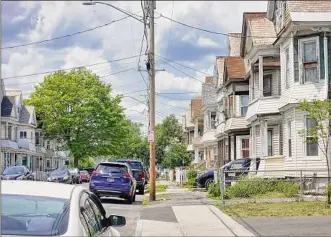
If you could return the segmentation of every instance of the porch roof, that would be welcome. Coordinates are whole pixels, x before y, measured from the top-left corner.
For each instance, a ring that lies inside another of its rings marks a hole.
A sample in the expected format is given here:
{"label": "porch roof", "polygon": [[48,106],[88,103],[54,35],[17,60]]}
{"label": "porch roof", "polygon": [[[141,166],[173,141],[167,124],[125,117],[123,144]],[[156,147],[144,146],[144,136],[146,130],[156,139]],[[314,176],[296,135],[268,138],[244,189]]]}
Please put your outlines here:
{"label": "porch roof", "polygon": [[248,129],[248,122],[247,122],[245,117],[232,117],[234,118],[229,118],[226,122],[224,132],[227,133],[233,132],[236,131],[241,131],[247,129]]}
{"label": "porch roof", "polygon": [[254,103],[249,104],[248,109],[246,114],[246,118],[249,123],[256,119],[257,116],[261,115],[265,115],[270,114],[279,113],[278,106],[280,98],[279,96],[274,96],[272,97],[268,97],[260,98],[253,102]]}

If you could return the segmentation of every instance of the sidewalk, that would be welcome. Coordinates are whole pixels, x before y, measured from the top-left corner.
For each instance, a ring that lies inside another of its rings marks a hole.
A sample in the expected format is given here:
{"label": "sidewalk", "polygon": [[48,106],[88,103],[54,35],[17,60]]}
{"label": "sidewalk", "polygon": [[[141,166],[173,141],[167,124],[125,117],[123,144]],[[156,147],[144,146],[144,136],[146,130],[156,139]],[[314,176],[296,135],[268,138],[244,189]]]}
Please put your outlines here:
{"label": "sidewalk", "polygon": [[136,229],[135,236],[207,236],[255,236],[241,225],[215,207],[208,204],[205,194],[187,191],[172,184],[168,183],[169,187],[166,194],[170,196],[170,200],[157,204],[153,204],[146,207],[141,211],[140,220],[138,220]]}

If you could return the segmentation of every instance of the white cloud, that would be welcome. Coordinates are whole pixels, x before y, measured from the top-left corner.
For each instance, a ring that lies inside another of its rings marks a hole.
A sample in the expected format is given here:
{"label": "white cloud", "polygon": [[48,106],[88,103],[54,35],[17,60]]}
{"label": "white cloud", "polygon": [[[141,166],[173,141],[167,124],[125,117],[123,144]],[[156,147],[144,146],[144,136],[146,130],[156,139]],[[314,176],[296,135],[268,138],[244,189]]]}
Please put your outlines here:
{"label": "white cloud", "polygon": [[[94,63],[139,54],[143,30],[143,25],[134,19],[128,18],[108,26],[80,35],[55,41],[61,43],[72,40],[78,44],[61,49],[48,48],[48,43],[40,44],[23,48],[10,49],[5,52],[5,63],[2,61],[2,76],[7,77],[53,70],[59,68],[66,68]],[[218,42],[210,34],[195,30],[186,28],[159,16],[158,12],[170,17],[173,10],[173,19],[191,25],[216,31],[229,32],[236,32],[241,31],[242,11],[266,11],[266,2],[212,1],[189,2],[185,1],[158,1],[157,6],[155,33],[155,48],[157,55],[160,51],[161,47],[168,44],[170,26],[172,30],[170,41],[172,45],[177,44],[174,40],[176,35],[183,41],[189,41],[204,47],[210,46],[225,47],[220,37]],[[80,30],[86,29],[124,17],[123,13],[104,5],[84,6],[80,2],[60,1],[47,2],[37,1],[21,1],[20,6],[24,8],[21,15],[17,16],[12,19],[18,23],[25,20],[20,20],[38,9],[30,20],[34,25],[29,32],[19,35],[10,42],[5,42],[6,45],[12,45],[17,42],[25,43],[47,39]],[[176,71],[170,71],[168,67],[166,72],[156,72],[156,91],[182,91],[186,92],[201,91],[201,83]],[[103,80],[112,83],[115,93],[125,93],[146,88],[139,73],[132,71],[109,76]],[[167,114],[174,113],[178,115],[183,114],[185,110],[174,107],[187,107],[190,100],[177,100],[158,97],[156,107],[159,112],[157,116],[158,122]],[[90,68],[96,73],[101,76],[131,68],[137,67],[138,57],[113,64],[98,65]],[[43,76],[36,76],[5,80],[5,84],[12,88],[15,87],[30,92],[36,82],[42,80]],[[212,74],[216,54],[211,54],[198,61],[187,61],[182,63],[210,74]],[[131,12],[142,15],[140,1],[108,1],[107,3],[123,8]],[[128,108],[127,115],[146,125],[147,120],[146,116],[136,111],[142,111],[145,106],[141,104]],[[202,81],[205,75],[176,65],[176,67]],[[138,102],[128,97],[123,100],[122,106],[126,107]],[[99,47],[79,46],[80,42],[97,42]],[[144,92],[129,94],[134,98],[144,101]],[[144,57],[141,57],[141,65],[144,65]],[[173,106],[167,106],[159,102],[168,104]],[[10,24],[2,27],[12,27]],[[167,96],[171,98],[176,98],[172,95]]]}

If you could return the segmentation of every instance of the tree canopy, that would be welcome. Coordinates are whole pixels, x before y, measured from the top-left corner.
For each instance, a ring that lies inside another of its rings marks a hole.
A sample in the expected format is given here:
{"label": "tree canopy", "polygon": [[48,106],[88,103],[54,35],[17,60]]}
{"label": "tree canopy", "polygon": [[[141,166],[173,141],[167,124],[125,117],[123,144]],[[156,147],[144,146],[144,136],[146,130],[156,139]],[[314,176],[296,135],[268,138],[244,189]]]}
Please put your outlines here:
{"label": "tree canopy", "polygon": [[162,161],[162,165],[165,167],[172,169],[175,167],[184,166],[186,166],[190,164],[191,160],[190,156],[186,149],[186,145],[183,143],[177,142],[175,142],[171,144],[165,152],[165,155],[163,160]]}
{"label": "tree canopy", "polygon": [[72,157],[74,157],[74,165],[78,167],[78,159],[90,156],[110,155],[117,154],[121,151],[125,140],[128,136],[128,124],[123,109],[120,105],[121,97],[117,96],[111,97],[111,86],[100,81],[98,76],[83,68],[68,71],[59,71],[45,77],[43,82],[37,85],[27,101],[27,104],[35,106],[36,112],[46,136],[47,137],[59,140],[65,145],[64,149],[68,149]]}

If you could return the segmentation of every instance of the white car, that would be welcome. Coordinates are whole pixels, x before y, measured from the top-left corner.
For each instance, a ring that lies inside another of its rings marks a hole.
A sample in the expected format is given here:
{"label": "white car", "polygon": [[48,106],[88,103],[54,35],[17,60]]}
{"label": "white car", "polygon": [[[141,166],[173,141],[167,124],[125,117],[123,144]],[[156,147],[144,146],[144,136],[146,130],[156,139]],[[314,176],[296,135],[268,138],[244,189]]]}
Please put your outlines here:
{"label": "white car", "polygon": [[82,186],[69,185],[58,183],[22,181],[11,181],[3,180],[1,183],[2,212],[1,217],[1,236],[103,236],[120,236],[119,232],[111,226],[124,226],[126,222],[125,217],[112,215],[106,218],[106,213],[99,199],[92,193]]}

